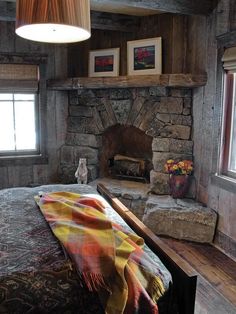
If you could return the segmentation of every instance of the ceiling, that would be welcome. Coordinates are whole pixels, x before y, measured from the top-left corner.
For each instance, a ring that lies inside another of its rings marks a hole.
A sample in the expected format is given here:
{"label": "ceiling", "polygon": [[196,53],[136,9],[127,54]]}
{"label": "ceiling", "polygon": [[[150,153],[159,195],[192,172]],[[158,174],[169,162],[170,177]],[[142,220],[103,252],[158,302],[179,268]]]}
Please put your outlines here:
{"label": "ceiling", "polygon": [[[91,6],[91,10],[95,11],[112,13],[119,14],[124,14],[137,16],[141,16],[161,13],[165,12],[174,13],[200,15],[206,15],[211,13],[218,0],[155,0],[90,0]],[[0,0],[0,4],[7,3],[9,7],[10,5],[15,6],[16,0]],[[4,12],[0,12],[0,15],[3,16]]]}

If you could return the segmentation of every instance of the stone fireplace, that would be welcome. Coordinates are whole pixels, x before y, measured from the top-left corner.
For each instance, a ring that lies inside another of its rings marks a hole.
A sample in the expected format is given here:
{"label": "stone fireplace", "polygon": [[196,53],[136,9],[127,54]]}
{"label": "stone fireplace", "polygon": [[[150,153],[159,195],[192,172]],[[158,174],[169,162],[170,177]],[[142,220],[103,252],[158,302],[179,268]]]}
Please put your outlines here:
{"label": "stone fireplace", "polygon": [[191,140],[192,126],[191,106],[192,100],[191,89],[183,89],[160,87],[144,88],[100,89],[82,89],[69,92],[69,112],[66,142],[61,149],[61,162],[60,167],[61,181],[65,183],[75,182],[74,173],[78,164],[79,157],[86,158],[89,172],[89,180],[91,181],[99,177],[105,177],[111,175],[109,167],[113,157],[119,155],[145,160],[151,191],[156,194],[168,194],[168,175],[164,173],[164,164],[167,159],[192,159],[192,152],[193,144]]}

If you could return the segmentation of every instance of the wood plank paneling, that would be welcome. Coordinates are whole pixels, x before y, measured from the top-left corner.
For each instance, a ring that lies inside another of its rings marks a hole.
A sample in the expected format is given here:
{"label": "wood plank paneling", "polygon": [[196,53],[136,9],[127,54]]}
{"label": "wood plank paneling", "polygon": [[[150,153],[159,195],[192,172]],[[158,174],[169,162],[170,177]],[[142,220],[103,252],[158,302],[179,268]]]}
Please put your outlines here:
{"label": "wood plank paneling", "polygon": [[9,166],[8,169],[9,185],[12,187],[28,186],[29,184],[33,183],[33,170],[32,166]]}
{"label": "wood plank paneling", "polygon": [[[162,37],[162,64],[163,66],[162,73],[190,73],[190,68],[186,67],[187,36],[186,23],[186,16],[182,15],[163,14],[139,18],[140,22],[137,31],[132,33],[127,33],[116,31],[110,31],[92,30],[92,34],[91,39],[83,43],[79,43],[68,46],[69,62],[68,66],[69,70],[69,76],[88,76],[88,58],[89,50],[112,48],[120,47],[120,75],[127,75],[127,41],[141,39],[157,37]],[[203,67],[203,62],[197,57],[195,63],[199,62],[199,65],[195,68],[202,71]]]}
{"label": "wood plank paneling", "polygon": [[236,2],[233,0],[231,0],[230,5],[230,29],[231,31],[236,29]]}
{"label": "wood plank paneling", "polygon": [[0,46],[1,52],[13,52],[14,50],[14,23],[8,23],[0,21]]}
{"label": "wood plank paneling", "polygon": [[[159,15],[144,17],[140,20],[140,27],[135,39],[141,39],[157,37],[162,37],[162,73],[172,73],[172,64],[176,61],[172,59],[172,48],[176,43],[183,42],[184,38],[183,37],[184,33],[179,33],[177,37],[173,39],[172,35],[173,29],[173,20],[174,16],[170,14],[163,14]],[[183,62],[181,59],[181,66]]]}
{"label": "wood plank paneling", "polygon": [[8,171],[7,167],[0,167],[0,179],[1,177],[0,184],[0,189],[5,188],[7,188],[9,185],[9,180]]}
{"label": "wood plank paneling", "polygon": [[162,37],[162,73],[205,73],[206,65],[205,59],[206,55],[205,43],[206,29],[206,18],[201,16],[197,17],[188,17],[184,15],[159,14],[146,17],[141,17],[137,31],[132,33],[127,33],[116,31],[110,31],[92,30],[92,34],[91,39],[83,43],[72,44],[68,46],[69,62],[68,66],[69,70],[69,76],[74,77],[88,76],[88,58],[89,50],[112,48],[120,47],[120,75],[127,75],[127,41],[134,40],[157,37]]}
{"label": "wood plank paneling", "polygon": [[135,32],[139,21],[139,18],[134,16],[127,15],[101,12],[91,11],[91,28],[99,30],[108,30],[115,31],[128,32],[130,33]]}
{"label": "wood plank paneling", "polygon": [[171,73],[186,73],[186,66],[187,46],[187,42],[185,39],[187,35],[187,17],[185,16],[179,15],[175,15],[174,17],[173,15],[172,30],[172,65],[170,74]]}
{"label": "wood plank paneling", "polygon": [[207,57],[206,44],[208,32],[207,25],[207,18],[200,16],[195,16],[193,17],[187,17],[187,24],[186,26],[188,30],[187,35],[187,44],[186,65],[187,70],[191,73],[201,73],[206,71],[206,64],[207,66],[206,59]]}
{"label": "wood plank paneling", "polygon": [[216,28],[216,36],[226,33],[230,30],[230,21],[229,17],[230,15],[231,5],[230,4],[231,0],[220,0],[222,1],[218,1],[217,11]]}

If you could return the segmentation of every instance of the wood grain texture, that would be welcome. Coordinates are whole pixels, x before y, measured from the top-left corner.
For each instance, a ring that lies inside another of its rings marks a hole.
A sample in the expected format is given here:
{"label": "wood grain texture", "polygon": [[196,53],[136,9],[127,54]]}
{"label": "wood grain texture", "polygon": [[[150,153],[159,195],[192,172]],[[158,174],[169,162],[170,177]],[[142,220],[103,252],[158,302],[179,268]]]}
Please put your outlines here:
{"label": "wood grain texture", "polygon": [[172,30],[171,50],[172,56],[172,62],[171,69],[170,73],[186,73],[186,69],[187,47],[187,42],[186,38],[187,32],[186,33],[187,25],[187,17],[182,15],[175,15],[174,17],[173,15]]}
{"label": "wood grain texture", "polygon": [[230,22],[229,18],[231,9],[230,2],[232,0],[221,0],[219,1],[218,2],[217,9],[216,28],[216,36],[227,33],[229,31],[230,27]]}
{"label": "wood grain texture", "polygon": [[223,46],[229,47],[234,46],[236,42],[236,32],[235,30],[230,32],[229,32],[225,34],[220,34],[222,35],[217,36],[218,45],[221,47],[225,47]]}
{"label": "wood grain texture", "polygon": [[[167,238],[162,238],[163,242],[170,247],[179,255],[192,266],[195,271],[204,278],[204,280],[211,286],[210,290],[208,287],[208,294],[213,288],[213,292],[218,299],[219,304],[220,302],[219,295],[223,295],[224,298],[234,305],[234,306],[229,307],[226,301],[225,309],[229,308],[236,310],[236,262],[228,257],[211,245],[205,244],[194,243],[183,241]],[[214,304],[211,303],[211,299],[208,297],[208,306],[214,308]],[[206,312],[209,313],[236,313],[234,312],[219,312],[219,308],[216,312]],[[203,286],[198,288],[202,289],[207,288],[203,281]],[[203,297],[202,293],[205,291],[199,291],[199,297]],[[222,299],[222,304],[224,304],[224,300]]]}
{"label": "wood grain texture", "polygon": [[[119,24],[119,16],[114,16],[117,26],[117,31],[113,31],[111,26],[111,31],[103,31],[102,28],[103,19],[99,19],[100,21],[101,29],[93,29],[91,37],[88,41],[79,44],[69,45],[68,49],[69,59],[69,70],[68,75],[72,77],[79,77],[88,76],[88,56],[90,50],[112,48],[120,47],[120,75],[127,75],[127,41],[157,37],[162,37],[162,73],[204,73],[206,64],[205,60],[206,52],[205,48],[206,20],[205,16],[195,17],[182,15],[166,14],[159,14],[151,16],[125,20],[121,16]],[[109,27],[112,23],[106,20],[107,26],[104,25],[104,29]],[[134,29],[134,32],[128,32],[129,29]]]}
{"label": "wood grain texture", "polygon": [[227,236],[223,233],[218,230],[216,232],[214,243],[217,247],[227,247],[227,254],[236,260],[236,241],[233,241],[232,238],[231,238]]}
{"label": "wood grain texture", "polygon": [[205,14],[203,15],[209,14],[212,10],[214,6],[214,2],[211,0],[197,0],[199,1],[191,0],[177,0],[179,1],[171,0],[167,1],[165,0],[158,0],[154,1],[150,0],[128,0],[130,1],[122,0],[91,0],[91,3],[94,4],[99,3],[99,4],[103,3],[105,5],[114,5],[114,8],[118,4],[121,6],[136,9],[134,8],[141,9],[145,9],[161,11],[166,12],[186,14]]}
{"label": "wood grain texture", "polygon": [[[151,14],[154,12],[166,12],[186,14],[199,14],[208,15],[213,9],[216,3],[212,0],[197,0],[199,1],[191,0],[168,0],[170,1],[162,0],[158,0],[154,1],[150,0],[131,0],[127,1],[123,0],[91,0],[91,7],[100,11],[105,7],[105,10],[119,13],[130,14],[134,15]],[[6,1],[10,2],[14,2],[17,0],[0,0],[1,3]],[[142,10],[144,11],[142,14]]]}
{"label": "wood grain texture", "polygon": [[49,80],[47,84],[49,89],[58,90],[69,90],[85,88],[95,89],[104,88],[119,88],[142,87],[158,86],[175,87],[181,87],[192,88],[206,85],[207,77],[203,74],[164,74],[162,75],[154,75],[132,76],[123,76],[108,78],[87,78],[83,77],[79,78],[70,78],[63,80]]}
{"label": "wood grain texture", "polygon": [[132,32],[136,32],[137,27],[140,19],[138,17],[121,14],[108,13],[102,12],[91,11],[91,28],[94,29],[107,30],[111,31]]}
{"label": "wood grain texture", "polygon": [[197,288],[196,296],[195,309],[195,314],[206,314],[210,313],[219,314],[235,314],[236,310],[235,306],[229,301],[220,293],[206,280],[203,277],[199,275],[198,277]]}
{"label": "wood grain texture", "polygon": [[230,5],[230,29],[231,31],[236,29],[236,2],[233,0],[231,0]]}

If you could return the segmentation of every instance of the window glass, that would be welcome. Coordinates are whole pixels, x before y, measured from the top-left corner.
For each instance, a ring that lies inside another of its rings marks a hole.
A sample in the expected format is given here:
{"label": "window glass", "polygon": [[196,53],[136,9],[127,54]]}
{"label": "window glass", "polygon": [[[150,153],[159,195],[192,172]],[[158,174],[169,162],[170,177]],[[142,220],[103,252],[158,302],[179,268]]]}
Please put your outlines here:
{"label": "window glass", "polygon": [[14,94],[14,99],[17,100],[29,100],[34,101],[35,97],[35,95],[33,94]]}
{"label": "window glass", "polygon": [[34,101],[15,101],[15,123],[16,145],[16,150],[36,149],[36,143],[35,122],[35,118]]}
{"label": "window glass", "polygon": [[13,94],[9,94],[1,93],[0,96],[0,100],[13,100]]}
{"label": "window glass", "polygon": [[13,109],[13,104],[12,102],[0,101],[0,151],[10,151],[15,149],[14,136],[14,130]]}
{"label": "window glass", "polygon": [[234,79],[232,95],[232,100],[231,119],[231,124],[230,141],[229,160],[229,171],[232,171],[236,173],[236,96],[236,74],[234,74]]}
{"label": "window glass", "polygon": [[[31,150],[37,150],[36,127],[36,114],[35,110],[36,106],[34,94],[0,94],[0,153],[9,152],[15,152]],[[4,98],[12,99],[10,101],[5,101]]]}

